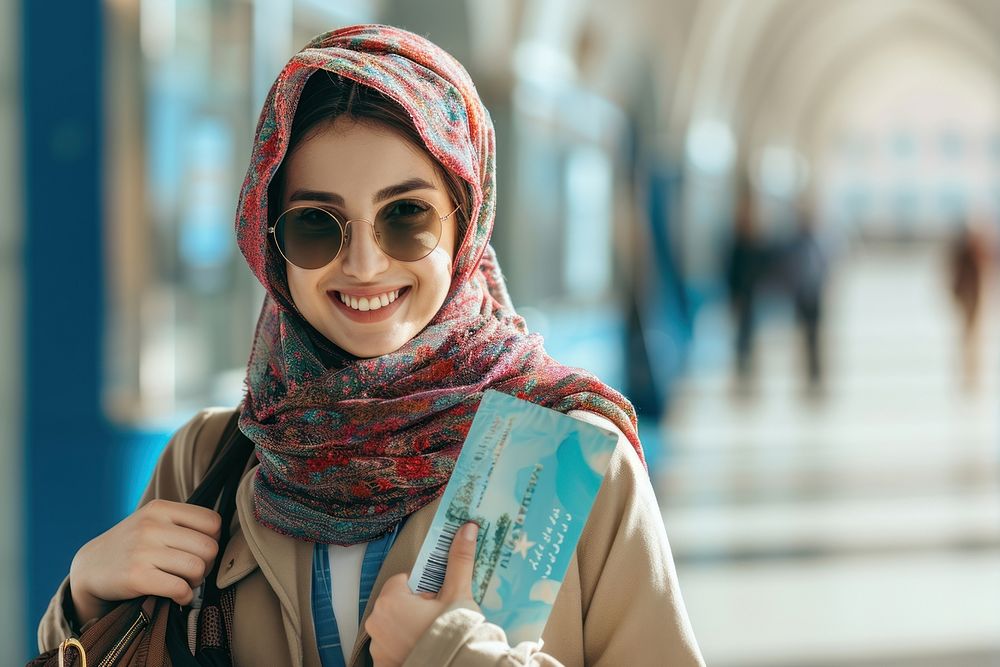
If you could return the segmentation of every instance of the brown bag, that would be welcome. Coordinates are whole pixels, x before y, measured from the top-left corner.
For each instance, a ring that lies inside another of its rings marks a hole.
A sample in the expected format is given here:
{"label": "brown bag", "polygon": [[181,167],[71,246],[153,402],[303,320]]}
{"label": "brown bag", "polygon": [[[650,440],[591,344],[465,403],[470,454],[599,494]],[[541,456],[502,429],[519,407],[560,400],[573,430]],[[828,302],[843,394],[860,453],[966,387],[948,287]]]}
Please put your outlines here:
{"label": "brown bag", "polygon": [[31,660],[26,667],[221,667],[231,665],[230,652],[234,590],[218,591],[216,579],[228,538],[228,530],[235,512],[236,489],[254,445],[238,430],[238,410],[226,426],[208,473],[186,502],[209,508],[215,507],[217,500],[223,528],[215,563],[203,585],[202,605],[197,618],[196,650],[193,655],[188,644],[187,631],[189,608],[182,607],[166,597],[149,596],[123,601],[102,617],[86,626],[79,638],[69,637],[59,646]]}

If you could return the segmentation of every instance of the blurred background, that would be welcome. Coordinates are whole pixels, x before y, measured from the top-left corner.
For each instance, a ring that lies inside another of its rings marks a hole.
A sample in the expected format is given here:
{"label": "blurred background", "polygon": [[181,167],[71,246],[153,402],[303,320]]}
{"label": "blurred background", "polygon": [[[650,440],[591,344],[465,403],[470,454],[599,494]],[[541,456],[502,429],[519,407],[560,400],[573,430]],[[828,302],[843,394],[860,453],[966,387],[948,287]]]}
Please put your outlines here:
{"label": "blurred background", "polygon": [[693,627],[710,666],[980,666],[1000,664],[1000,368],[996,279],[1000,197],[1000,5],[990,0],[530,0],[47,0],[0,1],[0,301],[0,517],[0,645],[13,666],[35,652],[34,626],[79,546],[130,512],[168,435],[202,406],[236,405],[262,294],[234,245],[233,216],[260,104],[284,61],[316,33],[355,22],[388,22],[425,34],[467,65],[493,117],[498,135],[500,200],[494,242],[516,305],[558,360],[593,370],[633,399]]}

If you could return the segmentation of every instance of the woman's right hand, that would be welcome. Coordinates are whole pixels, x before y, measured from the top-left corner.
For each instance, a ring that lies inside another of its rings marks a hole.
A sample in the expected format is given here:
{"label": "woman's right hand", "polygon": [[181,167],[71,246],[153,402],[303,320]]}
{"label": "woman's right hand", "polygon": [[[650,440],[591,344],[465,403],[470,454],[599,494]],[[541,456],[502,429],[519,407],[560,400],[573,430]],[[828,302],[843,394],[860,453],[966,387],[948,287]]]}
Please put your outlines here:
{"label": "woman's right hand", "polygon": [[73,559],[70,571],[70,591],[80,625],[109,611],[113,602],[145,595],[156,595],[172,599],[179,604],[188,604],[193,598],[193,590],[201,584],[215,560],[221,528],[221,517],[216,511],[185,503],[156,499],[146,504],[116,525],[81,547]]}

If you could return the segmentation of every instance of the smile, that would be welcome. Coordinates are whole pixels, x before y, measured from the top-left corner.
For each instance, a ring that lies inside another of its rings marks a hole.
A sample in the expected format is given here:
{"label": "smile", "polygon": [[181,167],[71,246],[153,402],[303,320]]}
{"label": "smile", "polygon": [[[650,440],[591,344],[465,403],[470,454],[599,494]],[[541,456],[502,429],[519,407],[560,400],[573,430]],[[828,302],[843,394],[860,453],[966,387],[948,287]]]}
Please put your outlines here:
{"label": "smile", "polygon": [[404,301],[410,290],[410,286],[369,295],[352,295],[337,291],[327,291],[327,296],[337,309],[351,320],[364,323],[370,323],[384,320],[391,316],[398,308],[400,303]]}
{"label": "smile", "polygon": [[354,310],[362,311],[377,310],[388,305],[396,300],[400,294],[398,289],[378,295],[356,297],[347,295],[343,293],[337,293],[340,300]]}

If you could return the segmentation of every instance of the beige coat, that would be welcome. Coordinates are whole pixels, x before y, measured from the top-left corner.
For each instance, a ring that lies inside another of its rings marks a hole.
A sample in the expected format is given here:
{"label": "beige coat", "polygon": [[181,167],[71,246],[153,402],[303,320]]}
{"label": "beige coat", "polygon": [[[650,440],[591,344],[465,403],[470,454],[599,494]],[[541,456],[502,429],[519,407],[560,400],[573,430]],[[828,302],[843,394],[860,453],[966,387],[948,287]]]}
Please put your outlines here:
{"label": "beige coat", "polygon": [[[411,652],[406,666],[599,665],[618,667],[703,664],[684,607],[661,517],[647,475],[630,444],[622,435],[543,634],[542,646],[526,643],[510,649],[502,630],[473,611],[455,606],[439,618]],[[280,535],[254,521],[252,506],[252,466],[248,466],[237,492],[237,511],[217,582],[220,589],[236,584],[233,651],[234,665],[298,665],[321,667],[311,612],[312,544]],[[164,451],[141,503],[157,498],[186,500],[203,474],[232,410],[213,409],[202,411],[176,433]],[[415,513],[403,526],[378,575],[364,618],[368,615],[386,578],[410,571],[437,507],[437,500]],[[49,650],[72,633],[62,607],[68,592],[68,578],[60,586],[39,625],[39,650]],[[369,640],[362,621],[349,665],[356,667],[372,663],[367,649]],[[617,431],[609,422],[592,414],[576,412],[573,416]]]}

